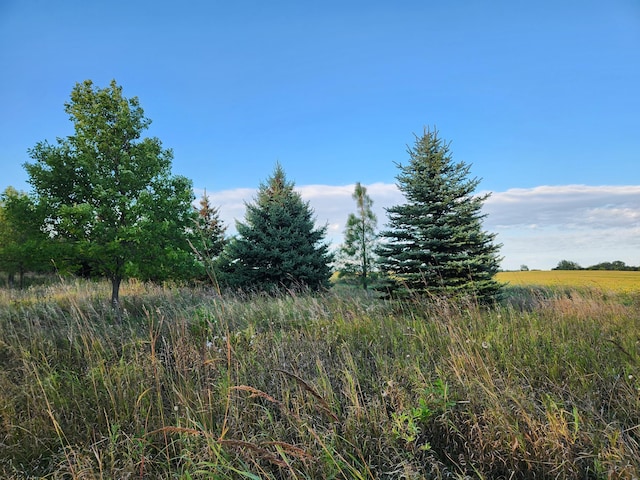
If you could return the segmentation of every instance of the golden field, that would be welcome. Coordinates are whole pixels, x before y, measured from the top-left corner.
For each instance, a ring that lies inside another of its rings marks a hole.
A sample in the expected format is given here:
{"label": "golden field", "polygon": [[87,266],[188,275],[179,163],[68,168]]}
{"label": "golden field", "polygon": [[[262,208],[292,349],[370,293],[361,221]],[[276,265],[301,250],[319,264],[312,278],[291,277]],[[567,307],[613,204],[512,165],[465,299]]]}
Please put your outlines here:
{"label": "golden field", "polygon": [[552,270],[550,271],[527,271],[499,272],[496,277],[498,281],[514,285],[528,285],[561,287],[590,288],[606,291],[611,291],[625,293],[640,292],[640,271],[615,271],[593,270]]}

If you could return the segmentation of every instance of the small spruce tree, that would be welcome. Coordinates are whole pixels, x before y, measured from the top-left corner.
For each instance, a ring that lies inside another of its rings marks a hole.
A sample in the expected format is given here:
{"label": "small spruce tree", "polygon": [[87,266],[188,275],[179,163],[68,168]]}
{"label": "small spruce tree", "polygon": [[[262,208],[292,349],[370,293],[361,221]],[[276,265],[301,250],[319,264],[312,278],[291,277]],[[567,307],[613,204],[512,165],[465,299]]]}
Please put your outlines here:
{"label": "small spruce tree", "polygon": [[494,243],[495,234],[483,232],[481,208],[488,195],[472,195],[480,181],[476,178],[468,179],[470,166],[462,162],[454,163],[448,145],[439,138],[437,130],[431,131],[425,128],[423,136],[417,137],[413,148],[408,148],[409,162],[405,165],[399,164],[398,186],[406,199],[406,203],[388,208],[388,229],[380,234],[383,240],[378,252],[381,259],[381,269],[390,275],[388,287],[397,293],[419,292],[448,297],[474,296],[481,301],[490,301],[499,292],[499,285],[493,278],[499,267],[498,251],[500,246]]}
{"label": "small spruce tree", "polygon": [[195,220],[195,226],[192,237],[191,247],[196,257],[199,271],[197,277],[201,279],[207,278],[216,288],[219,288],[218,275],[223,251],[227,241],[225,235],[226,227],[220,218],[219,209],[211,205],[209,198],[205,189],[199,203],[199,207],[194,207],[197,214]]}
{"label": "small spruce tree", "polygon": [[226,241],[225,235],[226,227],[222,222],[218,208],[211,205],[210,201],[205,190],[199,202],[199,208],[196,209],[198,214],[196,221],[197,227],[195,232],[198,243],[197,254],[200,258],[206,262],[210,262],[221,254],[225,245]]}
{"label": "small spruce tree", "polygon": [[224,255],[225,259],[223,282],[228,286],[235,288],[273,292],[283,289],[308,288],[314,290],[328,287],[331,272],[329,265],[332,259],[327,246],[323,241],[326,233],[326,227],[315,229],[312,209],[294,189],[294,184],[288,181],[281,166],[277,164],[273,174],[265,183],[261,184],[254,203],[248,204],[244,223],[237,222],[238,236],[229,243]]}

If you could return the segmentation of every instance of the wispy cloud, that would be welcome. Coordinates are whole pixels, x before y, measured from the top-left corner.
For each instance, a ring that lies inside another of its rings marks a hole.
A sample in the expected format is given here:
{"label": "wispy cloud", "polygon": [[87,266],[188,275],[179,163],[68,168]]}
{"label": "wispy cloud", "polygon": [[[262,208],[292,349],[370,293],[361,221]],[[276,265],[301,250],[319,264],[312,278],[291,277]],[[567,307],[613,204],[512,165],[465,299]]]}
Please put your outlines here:
{"label": "wispy cloud", "polygon": [[485,204],[486,219],[484,224],[488,230],[497,232],[499,241],[503,244],[504,268],[517,268],[521,263],[533,268],[549,269],[563,259],[573,260],[585,266],[605,261],[621,260],[632,265],[640,265],[640,186],[602,186],[566,185],[562,186],[543,186],[527,189],[510,189],[504,192],[494,192]]}
{"label": "wispy cloud", "polygon": [[[485,203],[484,211],[487,215],[484,225],[487,230],[498,234],[497,241],[502,243],[503,268],[516,269],[525,264],[532,268],[550,269],[563,259],[575,261],[585,266],[605,261],[621,260],[632,265],[640,265],[640,186],[602,186],[567,185],[563,186],[543,186],[527,189],[512,189],[502,192],[493,192]],[[355,211],[355,203],[351,196],[355,187],[351,184],[342,186],[309,185],[296,188],[314,210],[318,224],[328,226],[327,238],[335,247],[340,243],[348,214]],[[235,220],[244,220],[245,202],[252,202],[256,193],[256,189],[235,189],[207,193],[213,205],[219,206],[222,220],[229,226],[229,233],[235,233]],[[365,186],[374,203],[374,210],[378,217],[378,227],[383,228],[386,221],[385,208],[404,202],[403,196],[394,184],[376,183]]]}
{"label": "wispy cloud", "polygon": [[500,227],[529,226],[538,224],[547,226],[558,225],[565,227],[575,227],[608,228],[618,225],[627,227],[630,223],[640,224],[640,186],[601,186],[568,185],[564,186],[543,186],[527,189],[510,189],[504,192],[493,193],[486,203],[486,211],[489,215],[491,224]]}
{"label": "wispy cloud", "polygon": [[[304,200],[309,202],[315,213],[316,223],[320,226],[326,225],[328,241],[335,246],[341,243],[344,227],[349,213],[355,212],[355,203],[352,197],[355,184],[341,186],[319,185],[310,185],[295,187]],[[220,216],[227,227],[230,234],[235,233],[235,222],[244,220],[246,204],[254,201],[257,190],[245,188],[206,193],[213,205],[220,208]],[[368,193],[374,202],[373,209],[378,218],[378,227],[384,225],[386,218],[385,208],[403,202],[403,196],[394,184],[376,183],[366,186]],[[198,198],[202,196],[204,190],[195,190]]]}

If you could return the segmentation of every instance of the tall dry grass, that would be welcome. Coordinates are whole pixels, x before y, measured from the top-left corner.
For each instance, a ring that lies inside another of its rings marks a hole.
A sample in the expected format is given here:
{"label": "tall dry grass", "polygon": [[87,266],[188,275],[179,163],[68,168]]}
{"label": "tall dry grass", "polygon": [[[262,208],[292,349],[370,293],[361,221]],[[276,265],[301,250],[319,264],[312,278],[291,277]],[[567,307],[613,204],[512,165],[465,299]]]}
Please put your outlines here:
{"label": "tall dry grass", "polygon": [[76,281],[53,286],[34,287],[27,291],[0,290],[0,473],[3,478],[252,478],[293,479],[460,478],[637,478],[640,474],[639,304],[603,294],[510,289],[501,304],[486,310],[475,305],[415,299],[409,302],[380,301],[356,291],[320,295],[221,297],[210,291],[129,282],[123,289],[124,312],[120,320],[110,310],[107,285]]}

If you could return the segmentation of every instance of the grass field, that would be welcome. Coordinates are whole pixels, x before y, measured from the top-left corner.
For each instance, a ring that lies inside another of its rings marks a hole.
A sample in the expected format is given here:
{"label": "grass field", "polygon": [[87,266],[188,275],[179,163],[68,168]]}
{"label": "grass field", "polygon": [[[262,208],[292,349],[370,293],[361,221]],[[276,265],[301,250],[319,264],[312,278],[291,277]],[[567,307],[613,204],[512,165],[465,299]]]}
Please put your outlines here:
{"label": "grass field", "polygon": [[629,271],[567,270],[552,270],[550,271],[528,271],[502,272],[498,273],[496,278],[501,282],[505,282],[513,285],[579,288],[595,289],[608,292],[622,292],[627,293],[640,292],[640,271]]}
{"label": "grass field", "polygon": [[206,290],[127,282],[123,287],[124,316],[119,321],[108,305],[109,284],[72,281],[20,291],[0,289],[0,478],[13,479],[371,479],[532,479],[640,478],[640,302],[599,291],[572,292],[510,287],[500,305],[486,309],[473,304],[421,299],[399,302],[377,300],[356,290],[281,297],[220,297]]}

